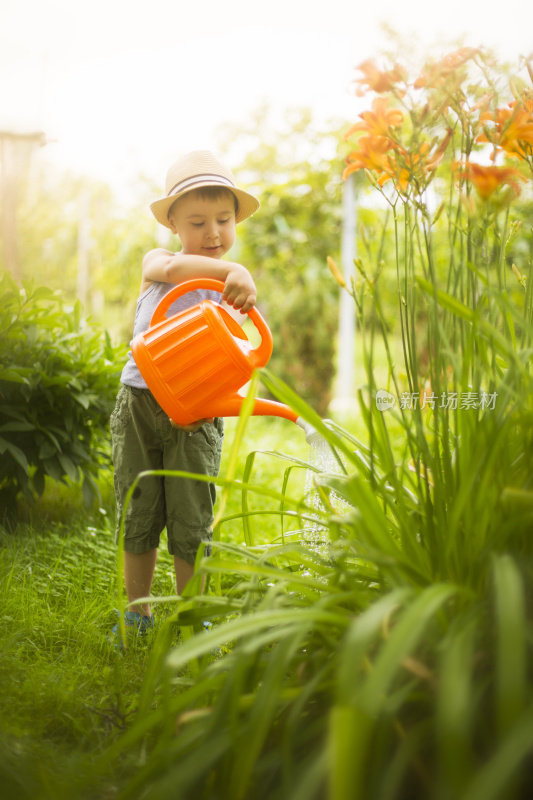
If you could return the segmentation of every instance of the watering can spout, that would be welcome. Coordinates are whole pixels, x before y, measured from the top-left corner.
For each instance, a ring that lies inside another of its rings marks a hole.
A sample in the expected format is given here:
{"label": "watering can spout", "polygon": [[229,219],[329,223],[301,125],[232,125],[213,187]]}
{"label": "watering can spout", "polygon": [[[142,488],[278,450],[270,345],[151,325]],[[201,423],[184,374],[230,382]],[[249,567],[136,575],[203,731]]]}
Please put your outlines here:
{"label": "watering can spout", "polygon": [[[267,400],[262,398],[255,398],[252,413],[253,416],[274,416],[281,417],[296,423],[298,419],[297,415],[289,406],[276,401]],[[242,394],[236,393],[228,397],[220,399],[220,407],[217,413],[214,413],[209,416],[239,416],[245,398]]]}
{"label": "watering can spout", "polygon": [[[296,424],[304,431],[307,443],[311,445],[324,441],[322,435],[308,422],[294,412],[288,405],[275,401],[268,400],[261,398],[256,398],[254,402],[253,409],[251,413],[254,416],[277,416],[288,420]],[[211,416],[238,416],[245,399],[243,395],[236,393],[235,394],[220,401],[220,407],[218,411],[212,413]]]}
{"label": "watering can spout", "polygon": [[298,416],[295,420],[296,424],[303,429],[306,439],[307,443],[311,445],[323,439],[320,433],[309,423],[305,420]]}

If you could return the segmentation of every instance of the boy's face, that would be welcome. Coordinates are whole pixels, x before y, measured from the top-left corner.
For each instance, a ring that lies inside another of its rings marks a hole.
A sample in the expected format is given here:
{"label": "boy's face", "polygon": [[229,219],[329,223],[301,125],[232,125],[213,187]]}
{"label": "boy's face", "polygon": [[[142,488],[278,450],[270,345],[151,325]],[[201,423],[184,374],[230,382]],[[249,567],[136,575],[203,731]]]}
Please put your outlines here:
{"label": "boy's face", "polygon": [[233,196],[230,192],[224,193],[214,198],[197,196],[194,192],[189,192],[177,201],[172,207],[169,217],[169,221],[172,232],[179,236],[182,246],[182,252],[186,254],[202,255],[220,259],[233,245],[235,238],[235,209]]}

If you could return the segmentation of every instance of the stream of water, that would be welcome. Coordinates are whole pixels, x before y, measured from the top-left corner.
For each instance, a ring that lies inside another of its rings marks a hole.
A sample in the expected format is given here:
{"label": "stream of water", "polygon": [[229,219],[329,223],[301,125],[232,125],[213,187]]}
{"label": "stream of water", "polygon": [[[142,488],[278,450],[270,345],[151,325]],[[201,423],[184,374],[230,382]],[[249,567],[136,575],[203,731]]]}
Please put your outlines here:
{"label": "stream of water", "polygon": [[[315,480],[319,473],[333,473],[341,474],[341,467],[335,454],[328,443],[323,437],[317,433],[307,438],[310,445],[308,460],[311,468],[307,470],[304,490],[306,502],[310,510],[311,519],[306,519],[302,533],[302,540],[308,545],[322,553],[326,550],[329,538],[328,531],[328,526],[323,523],[322,514],[326,509]],[[340,512],[348,506],[335,492],[329,492],[329,502],[335,510]]]}

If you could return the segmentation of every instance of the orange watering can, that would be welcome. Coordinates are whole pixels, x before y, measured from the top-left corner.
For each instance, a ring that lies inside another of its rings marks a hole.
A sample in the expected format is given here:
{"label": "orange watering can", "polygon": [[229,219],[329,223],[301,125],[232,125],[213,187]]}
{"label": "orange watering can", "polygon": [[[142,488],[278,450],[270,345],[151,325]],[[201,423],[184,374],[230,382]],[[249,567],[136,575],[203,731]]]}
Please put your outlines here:
{"label": "orange watering can", "polygon": [[[208,299],[167,318],[166,313],[175,300],[189,292],[200,288],[222,292],[224,288],[223,282],[213,279],[196,279],[181,283],[167,293],[154,311],[148,330],[136,336],[132,343],[132,354],[139,369],[149,388],[159,404],[172,420],[181,426],[207,418],[239,415],[245,397],[238,392],[250,379],[255,369],[266,365],[270,358],[273,344],[270,330],[256,307],[247,312],[262,338],[259,346],[254,349],[240,326],[224,308]],[[307,427],[289,406],[273,401],[256,398],[252,414],[280,416]]]}

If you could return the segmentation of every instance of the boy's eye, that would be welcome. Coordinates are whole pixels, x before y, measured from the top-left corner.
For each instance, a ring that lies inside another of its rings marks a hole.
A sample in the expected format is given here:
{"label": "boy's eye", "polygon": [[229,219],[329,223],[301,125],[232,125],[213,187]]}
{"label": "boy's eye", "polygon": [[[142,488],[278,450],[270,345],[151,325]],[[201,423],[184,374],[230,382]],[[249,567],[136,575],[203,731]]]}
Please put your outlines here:
{"label": "boy's eye", "polygon": [[[232,216],[228,216],[230,217],[219,219],[217,220],[217,224],[222,225],[224,225],[230,222]],[[191,221],[191,225],[196,228],[200,228],[204,225],[204,221],[199,221],[197,222]]]}

